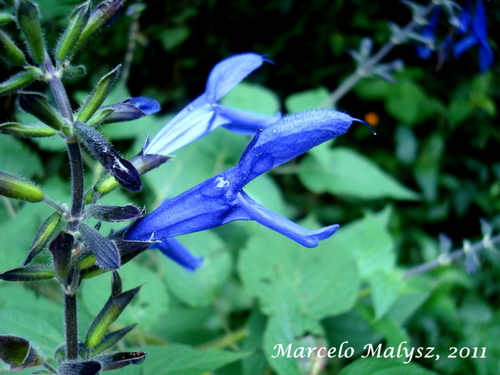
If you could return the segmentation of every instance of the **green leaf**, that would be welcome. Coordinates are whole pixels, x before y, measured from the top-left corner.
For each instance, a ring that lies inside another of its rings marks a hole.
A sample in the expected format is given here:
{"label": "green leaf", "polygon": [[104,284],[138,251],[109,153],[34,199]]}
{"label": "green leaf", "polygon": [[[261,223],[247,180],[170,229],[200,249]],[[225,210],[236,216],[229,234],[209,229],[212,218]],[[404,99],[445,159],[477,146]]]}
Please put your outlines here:
{"label": "green leaf", "polygon": [[53,353],[63,340],[62,330],[54,328],[48,321],[49,319],[45,316],[40,316],[39,312],[32,309],[23,311],[9,308],[0,310],[0,332],[5,332],[22,337],[34,343],[40,349],[42,353],[47,354]]}
{"label": "green leaf", "polygon": [[234,87],[221,101],[221,104],[231,107],[247,111],[258,113],[265,115],[273,115],[280,110],[280,103],[279,99],[275,93],[268,89],[259,85],[243,82]]}
{"label": "green leaf", "polygon": [[241,359],[248,355],[248,353],[235,353],[216,349],[200,350],[196,350],[184,345],[169,345],[171,346],[153,347],[140,349],[148,354],[145,362],[138,367],[129,366],[119,371],[121,375],[136,375],[140,372],[141,375],[156,375],[160,374],[167,375],[201,375],[199,374],[210,372],[230,363]]}
{"label": "green leaf", "polygon": [[394,241],[387,229],[391,211],[390,209],[386,209],[375,214],[369,212],[362,218],[340,228],[328,241],[331,247],[348,250],[356,262],[361,276],[365,278],[372,274],[382,270],[390,270],[395,266]]}
{"label": "green leaf", "polygon": [[10,136],[4,136],[0,135],[0,150],[2,150],[2,156],[0,159],[0,170],[6,172],[11,172],[24,177],[30,178],[37,174],[43,174],[43,168],[39,156],[22,142]]}
{"label": "green leaf", "polygon": [[381,358],[360,358],[342,370],[338,375],[417,375],[432,375],[436,373],[423,368],[413,363],[403,364],[404,360],[403,359]]}
{"label": "green leaf", "polygon": [[168,287],[179,299],[192,306],[204,306],[214,302],[223,286],[227,283],[229,277],[232,269],[232,263],[230,255],[224,244],[216,235],[209,231],[204,231],[180,237],[180,240],[189,250],[197,256],[203,256],[203,265],[193,273],[187,271],[170,259],[158,252],[158,256],[162,269],[164,278]]}
{"label": "green leaf", "polygon": [[190,35],[190,29],[186,27],[175,27],[173,28],[169,28],[160,33],[159,36],[160,41],[165,49],[168,51],[183,43]]}
{"label": "green leaf", "polygon": [[316,109],[321,107],[328,99],[330,95],[329,91],[324,87],[317,88],[293,94],[286,98],[285,102],[285,106],[288,112],[292,113]]}
{"label": "green leaf", "polygon": [[300,164],[298,175],[302,183],[310,190],[316,193],[323,193],[327,192],[332,194],[345,195],[363,199],[370,199],[391,198],[401,200],[419,200],[419,195],[402,185],[371,161],[363,156],[348,148],[338,147],[331,149],[324,144],[309,151],[313,156],[308,155]]}
{"label": "green leaf", "polygon": [[369,278],[372,291],[372,299],[375,310],[375,319],[378,319],[386,314],[386,313],[401,294],[405,287],[405,283],[401,278],[401,273],[397,272],[394,270],[381,270],[373,273]]}
{"label": "green leaf", "polygon": [[253,224],[253,235],[240,257],[238,268],[245,286],[251,294],[259,298],[264,312],[271,315],[277,312],[284,300],[303,315],[310,317],[316,320],[348,310],[354,303],[359,284],[358,271],[352,256],[352,250],[350,246],[333,246],[332,238],[324,241],[315,249],[307,249],[289,239],[258,224]]}

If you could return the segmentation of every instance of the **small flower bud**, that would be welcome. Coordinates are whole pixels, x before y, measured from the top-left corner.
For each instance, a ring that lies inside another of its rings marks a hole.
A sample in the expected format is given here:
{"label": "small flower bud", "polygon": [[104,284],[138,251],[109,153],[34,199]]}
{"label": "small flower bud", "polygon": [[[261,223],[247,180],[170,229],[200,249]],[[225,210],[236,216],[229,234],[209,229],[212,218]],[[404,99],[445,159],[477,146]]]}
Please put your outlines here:
{"label": "small flower bud", "polygon": [[66,279],[69,274],[71,261],[71,253],[73,246],[74,241],[74,237],[70,234],[66,232],[62,231],[50,244],[49,249],[51,253],[53,258],[54,266],[56,272],[56,276],[61,280]]}
{"label": "small flower bud", "polygon": [[10,365],[10,370],[17,371],[27,368],[40,365],[43,363],[43,357],[32,347],[30,342],[23,338],[17,336],[5,335],[0,335],[0,359]]}
{"label": "small flower bud", "polygon": [[81,49],[97,31],[104,27],[111,25],[118,17],[123,6],[123,0],[105,0],[93,10],[88,21],[77,42],[73,50],[75,52]]}
{"label": "small flower bud", "polygon": [[17,46],[7,34],[0,30],[0,55],[9,63],[15,66],[22,66],[26,64],[26,60],[24,54]]}
{"label": "small flower bud", "polygon": [[114,82],[119,75],[119,71],[121,66],[119,65],[111,71],[104,76],[100,80],[90,95],[82,106],[77,116],[78,121],[87,122],[90,118],[98,109],[102,104],[106,98],[109,93]]}
{"label": "small flower bud", "polygon": [[8,95],[14,93],[19,90],[27,86],[33,82],[36,78],[30,72],[21,72],[11,77],[7,80],[1,83],[0,84],[0,96]]}
{"label": "small flower bud", "polygon": [[59,224],[61,219],[61,214],[54,212],[43,222],[38,231],[35,237],[31,246],[29,255],[23,265],[27,265],[46,245],[52,235],[53,235]]}
{"label": "small flower bud", "polygon": [[38,6],[34,3],[28,0],[19,0],[18,14],[17,15],[18,23],[27,40],[29,48],[33,58],[38,64],[42,64],[45,58],[45,46],[43,34],[40,23]]}
{"label": "small flower bud", "polygon": [[119,316],[137,294],[141,288],[140,286],[124,292],[118,295],[110,297],[100,312],[91,324],[85,342],[88,348],[93,348],[100,344],[105,335],[105,334],[109,327]]}
{"label": "small flower bud", "polygon": [[13,269],[0,273],[0,280],[11,281],[38,281],[52,279],[55,275],[54,270],[49,269],[42,266],[26,266],[22,267]]}
{"label": "small flower bud", "polygon": [[120,353],[109,354],[97,356],[95,359],[100,362],[103,367],[103,371],[119,369],[128,365],[133,364],[140,364],[145,360],[147,353],[141,352],[118,352]]}
{"label": "small flower bud", "polygon": [[8,134],[20,137],[34,138],[41,137],[50,137],[55,135],[56,131],[49,127],[34,125],[28,125],[17,123],[12,122],[8,123],[0,124],[0,134]]}
{"label": "small flower bud", "polygon": [[8,13],[2,13],[4,12],[0,13],[0,26],[6,24],[7,24],[14,21],[15,19],[12,15]]}
{"label": "small flower bud", "polygon": [[56,59],[60,61],[71,58],[74,50],[75,45],[88,22],[90,14],[90,2],[86,0],[86,2],[78,6],[73,12],[70,17],[68,26],[63,35],[58,42],[55,55]]}
{"label": "small flower bud", "polygon": [[63,120],[59,114],[50,106],[45,96],[39,93],[33,92],[25,92],[19,95],[19,103],[22,109],[27,112],[31,114],[50,127],[57,130],[61,130],[65,125]]}
{"label": "small flower bud", "polygon": [[1,172],[0,173],[0,195],[25,201],[30,202],[41,202],[44,198],[44,192],[40,188],[33,184],[25,181],[17,177]]}

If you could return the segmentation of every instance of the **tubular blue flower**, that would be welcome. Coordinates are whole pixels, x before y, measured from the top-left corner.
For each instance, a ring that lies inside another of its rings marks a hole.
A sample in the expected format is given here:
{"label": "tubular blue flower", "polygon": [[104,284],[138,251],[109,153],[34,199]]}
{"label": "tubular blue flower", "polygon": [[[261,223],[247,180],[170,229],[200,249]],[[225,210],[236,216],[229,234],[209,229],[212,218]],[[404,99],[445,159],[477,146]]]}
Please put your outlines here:
{"label": "tubular blue flower", "polygon": [[261,174],[298,156],[315,146],[345,133],[353,121],[359,121],[346,114],[332,110],[325,109],[292,114],[260,131],[253,139],[243,153],[238,164],[222,173],[207,180],[176,197],[163,203],[151,213],[133,224],[125,234],[125,240],[158,240],[212,228],[237,220],[253,220],[288,237],[306,247],[316,247],[320,241],[329,237],[338,229],[339,225],[333,225],[317,230],[308,230],[271,211],[254,201],[243,191],[243,187]]}
{"label": "tubular blue flower", "polygon": [[251,53],[247,53],[234,56],[226,59],[216,65],[211,72],[208,79],[205,92],[182,110],[170,121],[166,124],[144,149],[145,154],[169,155],[174,151],[209,133],[219,126],[224,126],[233,131],[253,135],[260,129],[282,118],[280,112],[271,117],[249,112],[233,109],[219,104],[218,101],[223,97],[249,74],[262,65],[265,60],[262,56]]}
{"label": "tubular blue flower", "polygon": [[493,52],[488,42],[487,25],[486,13],[483,2],[481,0],[477,0],[476,3],[474,14],[470,22],[470,27],[471,29],[469,33],[466,37],[455,44],[454,49],[454,54],[457,59],[464,52],[477,44],[479,51],[479,68],[480,72],[484,72],[489,69],[493,62]]}
{"label": "tubular blue flower", "polygon": [[196,257],[192,254],[178,241],[174,238],[165,238],[160,242],[156,243],[149,248],[156,249],[160,250],[163,254],[170,258],[183,267],[187,270],[192,272],[201,266],[203,259]]}

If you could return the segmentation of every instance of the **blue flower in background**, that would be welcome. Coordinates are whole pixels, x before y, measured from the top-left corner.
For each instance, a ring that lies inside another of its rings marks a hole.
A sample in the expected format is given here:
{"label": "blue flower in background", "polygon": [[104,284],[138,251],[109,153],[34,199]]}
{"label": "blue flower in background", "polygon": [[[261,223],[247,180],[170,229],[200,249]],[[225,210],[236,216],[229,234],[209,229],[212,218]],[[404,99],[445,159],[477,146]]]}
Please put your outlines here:
{"label": "blue flower in background", "polygon": [[[300,155],[313,147],[345,133],[355,119],[346,114],[332,110],[325,109],[292,114],[261,130],[248,145],[236,166],[205,181],[176,197],[163,203],[151,213],[133,224],[127,231],[124,238],[128,240],[163,240],[176,236],[213,228],[237,220],[254,220],[267,227],[288,237],[306,247],[316,247],[320,241],[329,237],[338,229],[339,225],[333,225],[317,230],[308,230],[258,204],[243,191],[244,186],[263,173]],[[170,258],[185,257],[183,252],[173,255],[177,251],[167,243]]]}
{"label": "blue flower in background", "polygon": [[263,64],[265,60],[262,56],[251,53],[245,53],[228,58],[219,63],[212,69],[207,82],[205,93],[193,101],[182,110],[170,121],[166,124],[144,149],[145,154],[169,155],[174,151],[204,136],[219,126],[223,126],[233,131],[248,135],[253,135],[260,129],[282,118],[280,112],[271,117],[240,110],[233,109],[220,104],[217,102],[248,75]]}
{"label": "blue flower in background", "polygon": [[464,33],[468,33],[466,37],[459,41],[454,46],[454,54],[456,58],[460,57],[462,53],[474,46],[478,45],[479,55],[479,68],[480,72],[484,72],[490,68],[493,62],[493,52],[488,42],[487,25],[486,13],[483,2],[481,0],[477,0],[475,6],[474,14],[470,18],[470,5],[465,7],[460,18],[464,24],[460,30]]}
{"label": "blue flower in background", "polygon": [[[455,58],[459,58],[463,53],[472,47],[478,46],[479,54],[479,68],[480,72],[484,72],[490,68],[493,62],[493,52],[488,41],[486,12],[482,0],[476,0],[473,13],[472,8],[471,0],[467,0],[460,13],[457,18],[458,22],[454,22],[457,33],[461,35],[467,35],[457,42],[451,32],[441,43],[440,53],[441,55],[439,59],[442,63],[449,54],[453,53]],[[428,23],[421,31],[419,35],[428,41],[427,45],[421,45],[417,46],[417,54],[421,59],[429,59],[436,45],[436,31],[442,7],[438,6],[434,10]]]}

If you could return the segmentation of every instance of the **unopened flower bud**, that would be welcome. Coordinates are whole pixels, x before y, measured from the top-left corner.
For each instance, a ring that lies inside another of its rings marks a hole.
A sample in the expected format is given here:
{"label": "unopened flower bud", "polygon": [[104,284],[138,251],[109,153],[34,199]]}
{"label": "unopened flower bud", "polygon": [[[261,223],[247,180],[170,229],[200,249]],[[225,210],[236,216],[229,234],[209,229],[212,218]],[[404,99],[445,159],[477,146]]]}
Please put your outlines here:
{"label": "unopened flower bud", "polygon": [[0,25],[8,24],[9,23],[14,21],[15,19],[11,14],[7,13],[0,13]]}
{"label": "unopened flower bud", "polygon": [[0,134],[10,134],[19,137],[35,138],[42,137],[50,137],[55,135],[56,131],[52,128],[44,126],[19,124],[21,123],[8,122],[8,123],[0,124]]}
{"label": "unopened flower bud", "polygon": [[24,54],[17,46],[7,34],[0,30],[0,55],[9,63],[15,66],[22,66],[26,64],[26,60]]}
{"label": "unopened flower bud", "polygon": [[25,92],[19,95],[19,103],[22,109],[27,112],[31,114],[50,127],[57,130],[61,130],[65,125],[63,120],[59,114],[50,106],[45,96],[39,93],[35,92]]}
{"label": "unopened flower bud", "polygon": [[27,86],[33,82],[36,78],[30,72],[21,72],[13,76],[4,82],[0,83],[0,96],[8,95],[14,93],[19,90]]}
{"label": "unopened flower bud", "polygon": [[31,183],[25,181],[17,177],[1,172],[0,173],[0,195],[25,201],[30,202],[41,202],[44,198],[44,192],[37,186]]}
{"label": "unopened flower bud", "polygon": [[28,0],[19,0],[18,14],[17,15],[18,23],[26,38],[31,53],[33,58],[38,64],[42,64],[45,58],[45,46],[43,34],[40,23],[40,16],[38,8],[36,4]]}
{"label": "unopened flower bud", "polygon": [[86,0],[86,2],[78,6],[73,12],[70,17],[68,26],[58,43],[55,56],[57,60],[61,61],[65,59],[70,59],[75,50],[75,45],[88,22],[90,14],[90,2]]}
{"label": "unopened flower bud", "polygon": [[111,25],[118,17],[123,6],[123,0],[105,0],[93,10],[88,21],[77,42],[74,49],[75,52],[82,48],[99,29]]}

